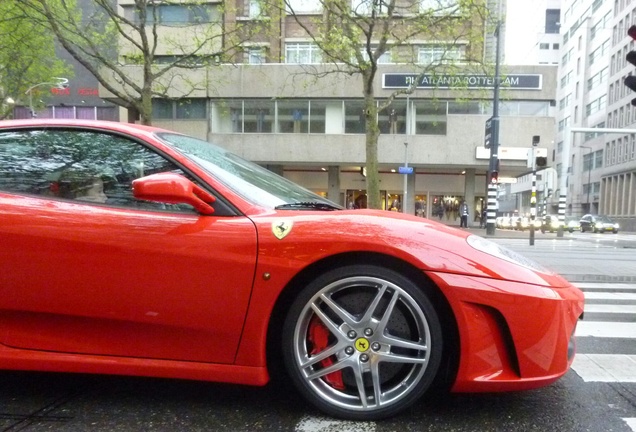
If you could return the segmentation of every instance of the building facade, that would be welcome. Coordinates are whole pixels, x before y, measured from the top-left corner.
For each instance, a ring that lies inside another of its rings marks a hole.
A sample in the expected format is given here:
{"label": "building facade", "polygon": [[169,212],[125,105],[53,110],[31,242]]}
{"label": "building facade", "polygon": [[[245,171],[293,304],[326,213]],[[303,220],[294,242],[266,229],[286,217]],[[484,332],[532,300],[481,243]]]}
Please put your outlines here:
{"label": "building facade", "polygon": [[556,163],[560,186],[567,185],[564,193],[559,189],[559,195],[566,195],[566,215],[580,216],[587,213],[608,215],[620,222],[622,229],[636,231],[636,148],[635,135],[631,133],[587,133],[572,132],[572,128],[591,128],[632,129],[636,128],[636,109],[629,103],[633,97],[623,83],[624,77],[632,73],[632,67],[625,60],[626,53],[634,47],[634,42],[627,35],[627,28],[636,21],[636,5],[626,0],[604,0],[568,1],[564,5],[562,28],[562,57],[559,69]]}
{"label": "building facade", "polygon": [[[222,146],[247,159],[255,161],[312,190],[348,207],[365,207],[366,131],[362,82],[358,75],[333,74],[333,67],[322,63],[320,53],[291,16],[281,16],[277,34],[257,35],[245,43],[232,64],[215,64],[184,70],[181,81],[167,90],[166,97],[153,99],[153,124],[199,137]],[[378,147],[382,207],[440,219],[448,224],[459,224],[458,206],[464,199],[472,210],[469,224],[477,225],[486,200],[486,180],[491,152],[484,147],[486,122],[492,115],[493,77],[471,72],[422,76],[414,93],[397,95],[418,73],[418,65],[448,56],[461,64],[464,55],[475,48],[461,41],[451,47],[446,42],[416,41],[418,62],[408,65],[399,63],[390,53],[379,60],[374,92],[378,104],[392,99],[391,104],[377,113],[380,133]],[[527,171],[527,153],[534,135],[542,136],[542,147],[554,142],[557,80],[555,66],[532,65],[504,68],[500,109],[499,179],[514,179]],[[157,4],[153,17],[159,33],[174,37],[182,33],[185,27],[196,27],[221,18],[227,29],[258,18],[260,1],[238,1],[220,13],[224,4],[219,1],[197,2],[194,9],[188,4]],[[54,94],[49,107],[38,115],[50,117],[80,116],[84,104],[92,106],[99,119],[97,107],[107,104],[112,110],[113,95],[101,87],[96,95],[90,75],[80,68],[65,94]],[[156,54],[157,62],[170,61],[176,56],[174,46],[159,43]],[[296,12],[314,18],[322,16],[312,2],[296,1]],[[119,10],[127,19],[137,19],[133,0],[118,0]],[[130,77],[141,76],[140,66],[130,63]],[[449,7],[454,1],[426,0],[423,2]],[[195,83],[195,89],[183,90],[184,82]],[[123,111],[108,119],[127,118]],[[488,47],[478,47],[487,56]]]}
{"label": "building facade", "polygon": [[[185,81],[196,83],[197,90],[183,98],[183,88],[168,89],[168,97],[153,99],[153,124],[194,135],[220,145],[247,159],[258,162],[308,188],[348,207],[364,206],[366,201],[365,178],[365,122],[362,83],[360,75],[334,74],[334,67],[322,63],[320,51],[292,16],[282,16],[276,34],[258,35],[243,44],[244,50],[234,64],[220,64],[189,71]],[[378,72],[373,91],[379,104],[393,98],[392,103],[377,114],[381,133],[378,143],[382,207],[440,219],[448,223],[459,224],[457,209],[463,199],[471,206],[471,224],[478,224],[486,199],[486,181],[490,152],[484,147],[485,123],[492,115],[493,78],[481,74],[425,75],[413,93],[395,96],[395,92],[406,88],[418,73],[417,64],[405,65],[396,61],[397,47],[378,60]],[[527,170],[527,153],[534,135],[542,135],[544,144],[553,142],[555,126],[556,67],[535,65],[505,69],[500,110],[500,178],[514,178]],[[464,55],[475,48],[461,41],[451,47],[442,41],[414,41],[419,62],[426,63],[449,55],[460,64]],[[256,19],[261,12],[256,2],[237,2],[224,19],[226,27]],[[197,16],[172,5],[168,9],[158,5],[156,16],[163,21],[156,29],[174,34],[174,23]],[[294,11],[306,17],[322,17],[318,2],[294,1]],[[120,0],[124,15],[135,18],[132,0]],[[452,7],[453,1],[425,0],[435,7]],[[210,17],[217,2],[210,2]],[[109,94],[102,89],[100,94],[108,100]],[[158,56],[170,54],[157,51]]]}
{"label": "building facade", "polygon": [[[218,144],[246,158],[263,164],[308,188],[344,205],[358,205],[365,193],[365,129],[360,79],[341,75],[329,75],[316,80],[314,76],[303,73],[303,65],[264,64],[258,65],[219,66],[212,72],[225,78],[221,81],[215,81],[207,96],[191,100],[186,106],[198,106],[197,118],[180,114],[179,103],[170,101],[155,101],[154,125],[188,133]],[[485,77],[466,77],[481,82],[485,88],[468,93],[464,90],[423,88],[395,99],[390,107],[379,113],[378,118],[381,133],[378,144],[383,207],[389,209],[396,202],[407,211],[456,223],[456,209],[463,198],[470,203],[475,224],[485,202],[487,173],[490,153],[484,146],[485,124],[492,113],[491,89]],[[554,135],[554,94],[556,86],[556,71],[554,67],[533,66],[511,69],[506,76],[513,84],[503,92],[505,98],[501,103],[500,178],[514,178],[527,170],[527,153],[534,135],[540,135],[549,143]],[[392,95],[395,85],[409,76],[408,69],[400,65],[381,65],[375,89],[379,102]],[[406,165],[413,170],[411,174],[400,174]],[[523,85],[523,78],[533,82]]]}

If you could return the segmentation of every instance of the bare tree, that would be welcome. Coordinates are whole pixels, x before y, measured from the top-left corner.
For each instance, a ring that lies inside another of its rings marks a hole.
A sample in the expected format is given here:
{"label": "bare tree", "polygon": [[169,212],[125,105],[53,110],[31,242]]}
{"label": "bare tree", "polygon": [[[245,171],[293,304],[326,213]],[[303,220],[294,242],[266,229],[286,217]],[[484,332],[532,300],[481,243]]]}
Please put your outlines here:
{"label": "bare tree", "polygon": [[[228,11],[222,3],[212,3],[195,0],[175,1],[134,0],[121,1],[119,7],[116,0],[92,0],[89,7],[80,8],[77,0],[16,0],[25,12],[51,30],[65,49],[94,76],[112,96],[115,103],[128,109],[143,124],[152,124],[152,98],[183,98],[191,95],[206,94],[208,67],[231,60],[239,49],[243,38],[249,38],[252,30],[225,23],[223,17]],[[192,73],[197,69],[202,73]]]}
{"label": "bare tree", "polygon": [[[306,73],[314,73],[319,76],[329,73],[341,73],[361,76],[366,122],[366,184],[369,208],[381,208],[378,162],[378,137],[380,133],[377,114],[388,108],[396,97],[414,92],[424,76],[438,75],[451,76],[469,72],[471,68],[483,70],[484,35],[488,11],[484,0],[317,0],[322,14],[318,17],[296,12],[295,8],[303,0],[283,0],[283,13],[291,16],[304,33],[321,51],[323,62],[332,64],[328,72],[307,68]],[[374,88],[380,62],[387,61],[393,63],[411,64],[414,77],[407,87],[395,90],[387,97],[378,100]],[[277,1],[267,4],[268,9],[277,8]],[[458,87],[462,85],[462,80],[457,80]]]}

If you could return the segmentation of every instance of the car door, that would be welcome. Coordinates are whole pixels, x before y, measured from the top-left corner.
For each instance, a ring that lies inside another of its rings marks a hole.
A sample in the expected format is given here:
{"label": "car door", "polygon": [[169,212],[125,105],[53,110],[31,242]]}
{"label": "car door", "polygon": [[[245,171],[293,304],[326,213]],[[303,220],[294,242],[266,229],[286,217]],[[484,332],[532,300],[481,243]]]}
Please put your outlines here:
{"label": "car door", "polygon": [[[215,216],[201,216],[186,205],[167,206],[161,203],[141,202],[132,196],[130,184],[136,178],[156,172],[173,171],[187,176],[187,168],[178,166],[158,153],[129,138],[100,133],[53,130],[0,133],[0,254],[0,323],[2,344],[17,348],[71,353],[228,363],[234,359],[252,287],[256,260],[256,234],[254,225],[247,217],[226,210]],[[106,201],[85,200],[86,190],[95,185],[95,178],[101,178]]]}

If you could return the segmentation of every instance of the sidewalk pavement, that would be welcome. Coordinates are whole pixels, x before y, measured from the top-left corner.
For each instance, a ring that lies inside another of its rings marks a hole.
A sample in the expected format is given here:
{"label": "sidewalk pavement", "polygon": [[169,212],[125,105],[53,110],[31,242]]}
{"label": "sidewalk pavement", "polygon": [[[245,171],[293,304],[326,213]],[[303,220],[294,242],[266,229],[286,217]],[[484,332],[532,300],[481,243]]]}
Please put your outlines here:
{"label": "sidewalk pavement", "polygon": [[[477,225],[470,226],[467,228],[460,228],[459,224],[447,223],[445,225],[459,229],[468,231],[476,235],[487,238],[495,237],[498,238],[523,239],[529,239],[530,235],[530,230],[524,230],[526,231],[507,229],[495,229],[495,235],[488,235],[486,228],[481,228]],[[572,239],[571,234],[565,231],[563,237],[557,237],[557,233],[541,233],[540,229],[535,229],[535,239],[543,239],[566,238]]]}

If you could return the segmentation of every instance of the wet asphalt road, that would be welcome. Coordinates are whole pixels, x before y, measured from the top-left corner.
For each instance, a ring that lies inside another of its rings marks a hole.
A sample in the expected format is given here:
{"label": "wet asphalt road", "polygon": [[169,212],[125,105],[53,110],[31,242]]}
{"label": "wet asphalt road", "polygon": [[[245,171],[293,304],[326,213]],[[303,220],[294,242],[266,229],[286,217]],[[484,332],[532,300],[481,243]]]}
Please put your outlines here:
{"label": "wet asphalt road", "polygon": [[420,402],[408,412],[384,422],[341,422],[325,418],[308,406],[294,393],[279,386],[259,388],[156,379],[14,372],[0,372],[0,431],[278,431],[455,431],[630,431],[620,417],[629,414],[620,412],[635,401],[636,385],[585,383],[572,371],[561,380],[548,388],[516,393],[469,395],[439,395]]}
{"label": "wet asphalt road", "polygon": [[[345,422],[326,418],[305,403],[296,392],[281,384],[273,384],[261,388],[161,379],[0,371],[0,431],[135,431],[218,431],[377,432],[392,431],[515,432],[538,431],[580,432],[633,431],[623,418],[636,419],[636,383],[626,382],[603,383],[585,382],[573,370],[550,387],[518,393],[459,395],[435,394],[417,404],[407,412],[384,422]],[[554,261],[549,255],[567,246],[583,255],[568,258],[577,261],[576,266],[564,260],[562,267],[573,272],[596,265],[606,269],[619,255],[625,259],[631,252],[619,249],[594,256],[595,244],[566,246],[571,242],[540,243],[533,250],[525,247],[525,242],[506,240],[531,255]],[[634,339],[612,339],[586,338],[579,343],[579,352],[634,354],[636,350]],[[632,236],[623,238],[632,242]]]}

